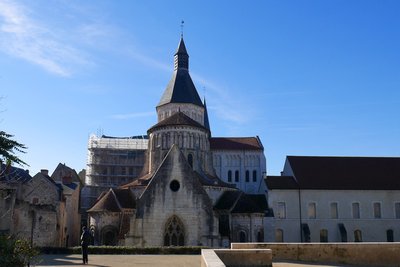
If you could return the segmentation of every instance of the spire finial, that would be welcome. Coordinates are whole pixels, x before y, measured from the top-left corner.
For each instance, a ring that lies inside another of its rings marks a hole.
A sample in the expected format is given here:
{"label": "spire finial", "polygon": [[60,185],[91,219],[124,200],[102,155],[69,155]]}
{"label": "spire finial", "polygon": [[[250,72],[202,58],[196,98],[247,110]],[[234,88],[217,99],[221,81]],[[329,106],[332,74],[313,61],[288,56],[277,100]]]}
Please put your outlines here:
{"label": "spire finial", "polygon": [[181,27],[180,25],[181,29],[181,36],[183,39],[183,32],[184,24],[184,20],[181,21]]}

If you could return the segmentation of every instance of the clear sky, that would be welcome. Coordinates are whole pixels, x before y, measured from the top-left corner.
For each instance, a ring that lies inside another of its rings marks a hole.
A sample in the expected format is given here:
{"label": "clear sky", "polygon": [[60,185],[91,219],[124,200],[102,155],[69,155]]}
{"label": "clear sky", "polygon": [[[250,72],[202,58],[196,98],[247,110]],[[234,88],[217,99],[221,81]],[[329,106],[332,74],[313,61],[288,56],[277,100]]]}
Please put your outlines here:
{"label": "clear sky", "polygon": [[0,0],[0,97],[0,129],[13,134],[15,139],[28,146],[27,155],[20,155],[30,166],[31,175],[46,167],[52,172],[59,162],[65,163],[78,171],[86,167],[88,137],[93,133],[115,136],[128,136],[144,134],[156,121],[155,108],[172,74],[173,68],[173,56],[181,34],[180,22],[184,20],[184,38],[190,58],[190,72],[200,95],[206,97],[213,136],[260,136],[264,146],[269,175],[278,175],[282,169],[286,155],[389,156],[400,156],[400,1],[335,0],[329,1],[230,1],[97,1],[68,0],[14,1]]}

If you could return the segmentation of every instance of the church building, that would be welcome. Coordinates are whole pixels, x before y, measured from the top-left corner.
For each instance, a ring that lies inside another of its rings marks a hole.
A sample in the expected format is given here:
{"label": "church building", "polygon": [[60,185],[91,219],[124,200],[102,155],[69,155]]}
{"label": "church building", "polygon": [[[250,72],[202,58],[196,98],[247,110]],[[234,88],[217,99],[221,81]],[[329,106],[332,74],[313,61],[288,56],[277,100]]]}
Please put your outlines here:
{"label": "church building", "polygon": [[88,223],[94,234],[95,243],[100,245],[167,246],[197,246],[226,247],[231,242],[264,242],[264,225],[269,212],[266,196],[266,187],[263,179],[266,173],[266,162],[261,141],[258,137],[212,137],[206,102],[201,100],[189,73],[189,57],[182,37],[174,57],[174,67],[173,74],[156,108],[158,122],[147,130],[148,145],[144,155],[143,168],[140,174],[129,182],[112,187],[102,193],[88,211]]}

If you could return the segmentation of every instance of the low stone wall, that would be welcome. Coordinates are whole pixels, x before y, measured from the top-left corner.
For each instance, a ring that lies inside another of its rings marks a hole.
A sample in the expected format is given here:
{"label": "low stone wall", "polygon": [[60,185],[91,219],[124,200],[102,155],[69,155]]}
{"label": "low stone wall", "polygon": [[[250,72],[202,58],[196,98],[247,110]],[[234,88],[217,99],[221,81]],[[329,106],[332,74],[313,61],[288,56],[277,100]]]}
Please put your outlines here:
{"label": "low stone wall", "polygon": [[202,252],[201,263],[201,267],[260,267],[272,267],[272,253],[270,249],[203,249]]}
{"label": "low stone wall", "polygon": [[272,256],[274,261],[284,260],[295,261],[301,261],[325,263],[344,264],[350,264],[366,266],[400,266],[400,243],[394,243],[231,243],[231,249],[272,249]]}

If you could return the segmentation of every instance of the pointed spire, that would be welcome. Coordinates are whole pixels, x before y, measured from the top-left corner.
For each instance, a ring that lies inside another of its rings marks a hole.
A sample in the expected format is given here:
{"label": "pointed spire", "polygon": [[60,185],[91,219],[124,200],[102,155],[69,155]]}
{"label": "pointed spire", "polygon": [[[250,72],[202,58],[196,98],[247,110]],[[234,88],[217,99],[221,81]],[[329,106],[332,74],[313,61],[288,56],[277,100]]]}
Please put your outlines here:
{"label": "pointed spire", "polygon": [[189,56],[187,52],[183,38],[183,36],[181,36],[180,42],[178,47],[174,56],[174,70],[176,70],[179,68],[189,69]]}
{"label": "pointed spire", "polygon": [[166,88],[157,107],[170,103],[190,103],[198,106],[203,107],[203,104],[200,97],[190,76],[188,69],[188,62],[189,56],[187,53],[185,45],[182,36],[174,58],[175,63],[175,67],[174,72],[171,79]]}
{"label": "pointed spire", "polygon": [[208,115],[206,101],[205,96],[204,98],[204,102],[203,100],[204,104],[204,127],[210,131],[210,127]]}

